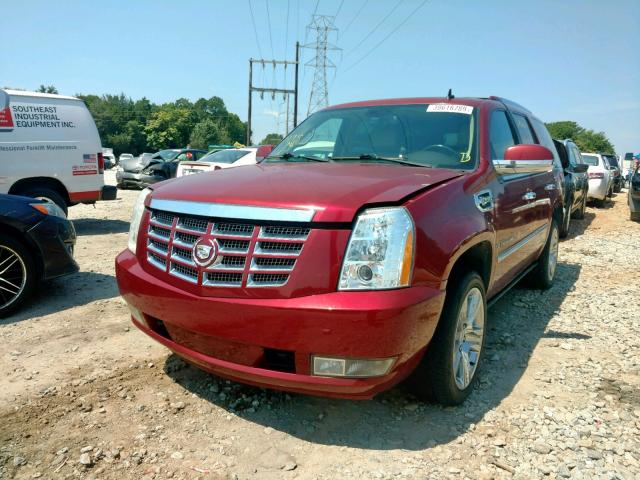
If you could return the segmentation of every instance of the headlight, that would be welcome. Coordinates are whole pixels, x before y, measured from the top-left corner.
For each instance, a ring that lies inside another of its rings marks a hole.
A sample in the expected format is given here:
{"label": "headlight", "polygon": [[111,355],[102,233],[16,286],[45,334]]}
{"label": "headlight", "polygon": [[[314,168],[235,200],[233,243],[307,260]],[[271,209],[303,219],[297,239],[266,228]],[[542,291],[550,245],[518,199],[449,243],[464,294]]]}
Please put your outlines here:
{"label": "headlight", "polygon": [[139,195],[134,206],[132,217],[130,223],[130,227],[128,241],[128,249],[135,254],[140,224],[145,207],[145,200],[151,194],[151,189],[145,188]]}
{"label": "headlight", "polygon": [[29,205],[33,208],[46,215],[58,217],[67,219],[64,212],[57,204],[50,202],[46,202],[42,203],[34,203]]}
{"label": "headlight", "polygon": [[339,290],[364,290],[387,289],[405,287],[410,284],[413,265],[415,229],[412,219],[406,209],[402,207],[391,207],[387,208],[377,208],[365,210],[358,218],[348,244],[339,282]]}

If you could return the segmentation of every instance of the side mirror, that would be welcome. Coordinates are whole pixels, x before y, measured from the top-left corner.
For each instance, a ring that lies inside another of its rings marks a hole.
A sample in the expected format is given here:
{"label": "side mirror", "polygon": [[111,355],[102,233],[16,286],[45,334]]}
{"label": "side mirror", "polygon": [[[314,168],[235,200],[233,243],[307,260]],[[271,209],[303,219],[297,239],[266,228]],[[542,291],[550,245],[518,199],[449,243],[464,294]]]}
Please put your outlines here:
{"label": "side mirror", "polygon": [[575,173],[585,173],[588,171],[589,165],[587,164],[575,164],[577,165],[573,165],[572,170]]}
{"label": "side mirror", "polygon": [[507,148],[504,153],[504,160],[494,160],[493,163],[496,170],[500,175],[515,174],[528,174],[548,172],[552,170],[554,157],[551,151],[547,148],[541,145],[525,144],[519,144]]}

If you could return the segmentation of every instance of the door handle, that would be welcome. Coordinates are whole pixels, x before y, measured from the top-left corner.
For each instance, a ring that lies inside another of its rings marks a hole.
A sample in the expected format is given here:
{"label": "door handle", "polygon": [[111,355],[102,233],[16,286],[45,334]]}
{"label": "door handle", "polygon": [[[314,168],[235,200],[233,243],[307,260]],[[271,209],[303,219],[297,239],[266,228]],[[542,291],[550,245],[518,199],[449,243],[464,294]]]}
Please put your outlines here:
{"label": "door handle", "polygon": [[534,200],[536,197],[536,193],[531,191],[529,192],[528,192],[522,196],[522,199],[527,201],[532,200]]}
{"label": "door handle", "polygon": [[549,184],[548,184],[544,187],[546,191],[551,191],[556,189],[557,188],[555,184],[551,183]]}

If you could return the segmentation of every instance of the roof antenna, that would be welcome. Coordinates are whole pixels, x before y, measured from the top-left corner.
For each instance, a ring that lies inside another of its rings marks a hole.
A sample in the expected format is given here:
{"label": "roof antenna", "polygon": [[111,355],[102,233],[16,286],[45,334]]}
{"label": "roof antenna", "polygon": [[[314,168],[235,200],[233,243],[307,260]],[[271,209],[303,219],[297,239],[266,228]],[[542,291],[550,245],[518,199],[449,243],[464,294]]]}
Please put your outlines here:
{"label": "roof antenna", "polygon": [[455,97],[452,92],[452,91],[451,87],[448,91],[447,97],[449,101],[450,100],[451,100],[455,98]]}

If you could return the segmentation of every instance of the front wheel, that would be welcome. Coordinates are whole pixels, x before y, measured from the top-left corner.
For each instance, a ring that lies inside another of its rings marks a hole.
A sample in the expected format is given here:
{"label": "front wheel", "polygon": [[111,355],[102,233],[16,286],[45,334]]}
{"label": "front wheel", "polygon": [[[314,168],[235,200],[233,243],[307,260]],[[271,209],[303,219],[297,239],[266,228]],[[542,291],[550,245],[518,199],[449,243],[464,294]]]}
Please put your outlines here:
{"label": "front wheel", "polygon": [[476,272],[470,272],[462,276],[450,279],[444,307],[435,333],[421,362],[408,380],[413,391],[421,399],[437,402],[444,405],[457,405],[462,403],[471,392],[476,382],[483,353],[486,327],[486,296],[484,283]]}
{"label": "front wheel", "polygon": [[20,306],[31,294],[35,287],[36,279],[36,268],[33,260],[28,250],[20,243],[11,236],[0,235],[0,318],[6,317]]}
{"label": "front wheel", "polygon": [[559,234],[559,229],[555,218],[551,224],[549,235],[544,249],[537,262],[537,267],[531,272],[531,278],[535,287],[542,289],[548,289],[552,286],[555,276],[558,258]]}
{"label": "front wheel", "polygon": [[586,192],[583,196],[583,200],[582,200],[580,208],[574,212],[573,217],[576,219],[580,219],[578,220],[584,219],[586,209],[587,197]]}
{"label": "front wheel", "polygon": [[571,196],[567,202],[568,207],[565,210],[563,217],[562,225],[559,234],[560,234],[560,238],[564,238],[568,236],[570,226],[571,218],[571,209],[573,205],[573,197]]}

